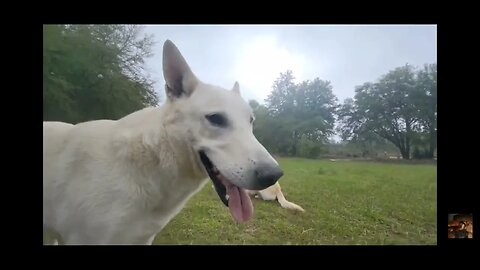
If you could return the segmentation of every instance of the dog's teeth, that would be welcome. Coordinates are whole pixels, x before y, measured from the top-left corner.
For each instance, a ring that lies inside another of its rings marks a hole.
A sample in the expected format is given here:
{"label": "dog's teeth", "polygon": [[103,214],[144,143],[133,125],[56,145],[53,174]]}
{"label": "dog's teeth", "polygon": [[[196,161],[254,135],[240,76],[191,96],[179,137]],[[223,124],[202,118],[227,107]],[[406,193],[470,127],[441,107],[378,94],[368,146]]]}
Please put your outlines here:
{"label": "dog's teeth", "polygon": [[226,193],[225,197],[228,201],[229,199],[229,195],[227,194]]}

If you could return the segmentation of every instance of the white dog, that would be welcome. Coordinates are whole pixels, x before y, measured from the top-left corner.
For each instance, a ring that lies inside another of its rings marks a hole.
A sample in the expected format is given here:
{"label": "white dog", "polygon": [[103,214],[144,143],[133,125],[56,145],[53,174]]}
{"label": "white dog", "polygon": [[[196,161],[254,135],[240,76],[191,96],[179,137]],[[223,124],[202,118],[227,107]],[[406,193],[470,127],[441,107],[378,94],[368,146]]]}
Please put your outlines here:
{"label": "white dog", "polygon": [[253,195],[257,198],[260,198],[267,201],[270,200],[277,200],[281,206],[282,207],[288,209],[304,212],[305,210],[300,206],[287,200],[284,196],[280,186],[279,182],[276,182],[275,184],[265,189],[261,190],[247,190],[248,195]]}
{"label": "white dog", "polygon": [[200,190],[210,177],[219,196],[237,222],[244,222],[252,216],[253,208],[245,189],[259,190],[273,185],[284,174],[278,164],[253,135],[252,126],[254,119],[251,108],[240,96],[238,82],[231,91],[199,81],[174,44],[167,40],[163,48],[163,68],[167,100],[163,106],[156,108],[148,108],[132,113],[117,121],[107,120],[91,121],[75,125],[58,122],[44,122],[43,160],[43,217],[44,229],[54,231],[62,244],[151,244],[156,234],[178,213],[193,194]]}

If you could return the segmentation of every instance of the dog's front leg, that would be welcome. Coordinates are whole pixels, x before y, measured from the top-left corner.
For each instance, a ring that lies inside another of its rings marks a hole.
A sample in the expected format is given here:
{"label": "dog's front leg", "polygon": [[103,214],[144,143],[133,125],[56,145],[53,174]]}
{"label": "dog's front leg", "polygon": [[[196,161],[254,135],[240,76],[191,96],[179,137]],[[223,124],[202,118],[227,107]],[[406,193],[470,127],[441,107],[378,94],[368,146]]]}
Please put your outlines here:
{"label": "dog's front leg", "polygon": [[155,234],[151,236],[147,241],[146,245],[152,245],[152,244],[154,240],[156,235]]}

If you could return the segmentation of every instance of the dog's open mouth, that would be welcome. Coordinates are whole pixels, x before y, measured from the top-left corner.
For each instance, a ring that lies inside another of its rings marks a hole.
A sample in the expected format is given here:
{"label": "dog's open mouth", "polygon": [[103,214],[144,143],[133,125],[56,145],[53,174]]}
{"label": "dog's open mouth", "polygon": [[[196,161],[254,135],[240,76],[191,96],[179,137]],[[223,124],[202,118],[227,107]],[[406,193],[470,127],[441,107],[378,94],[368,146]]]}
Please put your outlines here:
{"label": "dog's open mouth", "polygon": [[205,167],[208,174],[214,185],[215,189],[223,203],[228,206],[231,213],[234,218],[237,222],[244,222],[250,219],[253,213],[253,206],[250,198],[247,193],[245,189],[239,187],[230,182],[217,168],[211,161],[203,151],[199,152],[202,163]]}

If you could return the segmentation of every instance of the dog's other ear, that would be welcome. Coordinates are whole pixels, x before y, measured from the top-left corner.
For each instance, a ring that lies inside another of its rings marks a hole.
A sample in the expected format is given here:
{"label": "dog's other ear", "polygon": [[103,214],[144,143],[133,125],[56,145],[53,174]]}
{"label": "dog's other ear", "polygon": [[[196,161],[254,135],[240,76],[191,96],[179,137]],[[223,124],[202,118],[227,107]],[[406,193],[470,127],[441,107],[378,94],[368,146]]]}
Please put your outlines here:
{"label": "dog's other ear", "polygon": [[198,83],[198,80],[191,70],[186,61],[172,41],[168,40],[164,43],[163,50],[163,72],[166,83],[166,92],[168,99],[173,100],[180,97],[185,96],[189,96],[193,92],[195,88]]}
{"label": "dog's other ear", "polygon": [[233,92],[238,94],[239,96],[240,94],[239,84],[240,83],[236,82],[235,83],[232,90]]}

